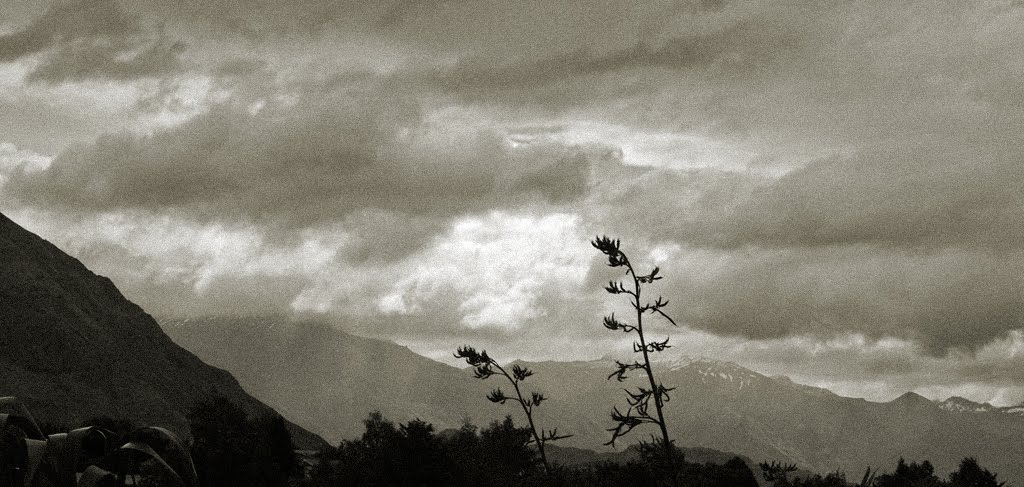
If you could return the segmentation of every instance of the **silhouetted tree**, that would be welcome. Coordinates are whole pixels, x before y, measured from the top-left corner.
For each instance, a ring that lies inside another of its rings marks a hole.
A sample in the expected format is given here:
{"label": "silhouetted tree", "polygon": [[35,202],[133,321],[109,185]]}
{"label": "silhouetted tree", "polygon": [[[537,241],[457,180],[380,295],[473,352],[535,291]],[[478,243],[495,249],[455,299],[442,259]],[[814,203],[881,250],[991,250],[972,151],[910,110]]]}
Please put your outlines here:
{"label": "silhouetted tree", "polygon": [[485,485],[486,471],[491,460],[481,454],[482,449],[477,427],[470,423],[467,418],[457,430],[450,431],[446,438],[445,445],[446,452],[451,462],[457,465],[453,470],[453,485]]}
{"label": "silhouetted tree", "polygon": [[196,464],[200,485],[210,487],[246,486],[247,479],[242,478],[241,471],[249,461],[247,446],[251,444],[246,412],[225,397],[214,397],[199,403],[187,413],[193,438],[191,453]]}
{"label": "silhouetted tree", "polygon": [[550,474],[551,470],[545,451],[545,443],[567,438],[572,435],[559,435],[556,429],[538,431],[533,415],[534,409],[547,399],[543,394],[536,392],[531,392],[529,397],[524,397],[520,384],[533,374],[532,370],[513,363],[510,373],[483,350],[477,352],[473,347],[464,346],[457,349],[454,357],[464,359],[468,364],[474,367],[475,376],[479,379],[487,379],[494,375],[500,375],[506,378],[512,385],[515,393],[515,397],[508,396],[499,388],[492,390],[487,397],[491,402],[503,404],[510,400],[514,400],[520,405],[526,416],[534,444],[536,444],[545,472]]}
{"label": "silhouetted tree", "polygon": [[[626,390],[629,408],[624,412],[615,407],[612,412],[612,419],[618,424],[609,430],[613,436],[607,444],[614,446],[616,440],[641,424],[649,423],[657,425],[662,435],[661,441],[667,458],[672,458],[673,452],[663,411],[664,404],[670,400],[669,392],[675,388],[667,388],[656,380],[650,358],[651,353],[660,352],[670,347],[668,338],[661,341],[649,340],[645,333],[643,320],[645,313],[658,314],[675,326],[675,321],[661,310],[669,303],[659,296],[653,303],[642,301],[642,286],[661,279],[658,266],[647,274],[639,274],[625,253],[621,251],[619,240],[603,236],[592,241],[592,245],[607,256],[609,267],[623,267],[632,280],[632,286],[627,286],[619,281],[610,281],[604,290],[611,294],[625,294],[630,296],[630,302],[636,313],[635,324],[628,324],[617,319],[613,314],[604,318],[604,326],[610,330],[634,333],[637,337],[632,350],[641,354],[643,360],[626,363],[616,361],[617,369],[608,378],[614,377],[619,381],[625,381],[627,373],[638,370],[643,371],[648,379],[649,388],[639,387],[634,391]],[[651,415],[650,404],[653,398],[655,412]]]}
{"label": "silhouetted tree", "polygon": [[761,462],[759,466],[766,481],[771,482],[777,487],[787,487],[792,485],[789,480],[788,475],[797,470],[796,464],[784,464],[776,461],[770,462]]}
{"label": "silhouetted tree", "polygon": [[762,462],[760,466],[767,481],[772,482],[775,487],[871,487],[1000,487],[1006,484],[996,481],[997,475],[980,467],[974,458],[966,458],[962,460],[958,469],[950,474],[948,482],[935,475],[933,464],[928,461],[908,463],[901,457],[894,472],[880,475],[868,468],[858,484],[848,484],[844,473],[838,471],[824,476],[817,474],[802,478],[798,477],[790,479],[788,475],[796,470],[796,465]]}
{"label": "silhouetted tree", "polygon": [[915,462],[908,464],[902,457],[898,461],[896,470],[892,473],[879,475],[875,481],[875,487],[940,487],[946,484],[934,474],[934,468],[930,462],[926,460],[919,464]]}
{"label": "silhouetted tree", "polygon": [[386,419],[378,412],[373,412],[363,422],[365,430],[362,436],[357,440],[345,440],[335,449],[329,449],[321,454],[319,471],[314,470],[314,477],[321,480],[320,485],[359,485],[364,486],[393,485],[397,483],[395,454],[398,449],[398,429],[394,424]]}
{"label": "silhouetted tree", "polygon": [[722,465],[707,463],[702,465],[694,463],[688,463],[680,459],[676,462],[679,471],[677,484],[685,486],[719,486],[742,487],[756,487],[758,483],[753,473],[742,459],[734,457]]}
{"label": "silhouetted tree", "polygon": [[799,477],[789,478],[789,474],[794,472],[798,469],[795,464],[783,464],[774,461],[770,463],[764,462],[759,464],[764,478],[776,487],[868,487],[874,485],[875,473],[871,468],[867,468],[860,482],[856,484],[852,484],[847,481],[845,473],[838,471],[824,475],[816,474],[805,477]]}
{"label": "silhouetted tree", "polygon": [[295,453],[295,448],[283,417],[274,414],[267,416],[261,417],[251,421],[251,425],[257,437],[254,446],[254,456],[257,460],[261,471],[261,476],[266,480],[266,485],[287,485],[288,479],[301,474],[298,458]]}
{"label": "silhouetted tree", "polygon": [[394,453],[397,460],[398,485],[450,485],[452,481],[451,469],[448,464],[444,449],[439,440],[434,433],[434,426],[419,419],[415,419],[399,427],[397,449]]}
{"label": "silhouetted tree", "polygon": [[283,486],[288,484],[289,477],[299,472],[290,434],[279,416],[263,417],[250,420],[246,412],[226,398],[219,396],[200,402],[187,413],[193,438],[191,454],[195,462],[200,485],[221,487],[240,486]]}
{"label": "silhouetted tree", "polygon": [[364,422],[366,430],[360,439],[343,441],[337,448],[327,448],[320,452],[320,462],[312,471],[307,484],[317,486],[436,486],[440,487],[521,485],[537,471],[536,451],[530,447],[531,433],[527,428],[516,427],[509,416],[502,422],[494,422],[478,435],[476,427],[467,424],[459,429],[443,435],[436,434],[432,425],[418,419],[398,426],[374,412]]}
{"label": "silhouetted tree", "polygon": [[970,457],[962,460],[958,469],[950,474],[949,479],[949,483],[950,487],[1002,487],[1006,482],[998,482],[996,479],[997,475],[986,469],[981,468],[975,458]]}
{"label": "silhouetted tree", "polygon": [[[320,454],[320,460],[302,486],[381,486],[510,487],[573,486],[600,487],[677,485],[707,487],[756,487],[758,483],[753,472],[741,458],[733,458],[723,464],[686,462],[676,447],[674,473],[665,468],[666,460],[658,442],[633,446],[627,451],[613,461],[607,460],[576,465],[553,465],[550,474],[544,474],[537,459],[538,451],[531,446],[532,434],[528,428],[516,426],[510,416],[479,431],[467,421],[459,428],[435,433],[432,425],[419,419],[397,426],[377,413],[372,413],[364,423],[366,430],[359,439],[343,441],[337,448],[326,447]],[[773,477],[777,486],[820,487],[849,487],[841,472],[793,478],[794,466],[765,463],[769,471],[784,471],[785,475]],[[902,483],[886,485],[948,485],[935,478],[929,463],[907,465],[903,462],[890,477]],[[984,472],[968,463],[963,472]],[[870,486],[871,482],[861,482],[862,487]]]}
{"label": "silhouetted tree", "polygon": [[[486,475],[491,485],[497,481],[504,480],[521,479],[528,476],[533,470],[536,463],[536,453],[529,446],[533,433],[530,429],[515,426],[510,416],[506,416],[502,422],[493,421],[488,427],[481,431],[480,453],[486,460],[485,467],[488,471]],[[550,475],[549,470],[544,471]]]}

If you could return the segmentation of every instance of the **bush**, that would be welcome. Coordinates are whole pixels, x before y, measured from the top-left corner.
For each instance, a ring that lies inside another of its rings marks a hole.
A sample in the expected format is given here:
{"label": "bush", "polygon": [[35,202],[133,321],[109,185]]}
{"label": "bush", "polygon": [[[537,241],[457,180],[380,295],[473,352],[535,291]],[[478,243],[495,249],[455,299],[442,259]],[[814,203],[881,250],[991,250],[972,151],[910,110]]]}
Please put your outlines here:
{"label": "bush", "polygon": [[221,487],[240,486],[286,486],[290,478],[300,473],[290,434],[286,428],[283,418],[277,415],[250,419],[245,411],[224,397],[215,397],[197,404],[187,415],[193,436],[191,454],[196,463],[200,485]]}
{"label": "bush", "polygon": [[431,425],[418,419],[398,426],[373,412],[364,423],[367,429],[359,440],[344,441],[336,448],[327,448],[320,452],[319,463],[305,482],[309,486],[485,486],[492,487],[515,486],[584,486],[591,487],[634,485],[675,485],[753,487],[757,484],[752,472],[742,460],[736,458],[723,465],[685,463],[678,449],[674,464],[678,470],[675,482],[666,466],[661,443],[641,454],[639,459],[623,463],[604,462],[573,467],[553,465],[550,474],[545,474],[534,449],[529,446],[531,430],[515,426],[510,417],[492,423],[480,432],[468,422],[458,429],[436,433]]}

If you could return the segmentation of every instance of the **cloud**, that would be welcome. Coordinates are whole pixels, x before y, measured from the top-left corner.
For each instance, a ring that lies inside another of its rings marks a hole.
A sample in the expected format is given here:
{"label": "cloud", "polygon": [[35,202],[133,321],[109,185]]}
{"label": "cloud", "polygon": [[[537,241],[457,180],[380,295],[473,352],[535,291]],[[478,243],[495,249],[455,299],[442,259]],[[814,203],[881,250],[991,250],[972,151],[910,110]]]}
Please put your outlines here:
{"label": "cloud", "polygon": [[682,321],[713,332],[761,339],[808,333],[826,336],[845,331],[858,331],[876,338],[892,336],[914,340],[936,355],[949,348],[976,348],[1024,325],[1024,282],[1019,278],[1024,262],[1020,253],[1007,256],[979,251],[947,250],[924,252],[909,250],[888,251],[867,247],[848,247],[803,251],[749,251],[739,255],[711,255],[695,252],[681,269],[669,275],[689,276],[679,291],[677,302],[685,302]]}
{"label": "cloud", "polygon": [[[807,334],[826,338],[838,333],[857,332],[874,339],[894,337],[916,341],[928,354],[941,355],[950,349],[975,350],[1024,326],[1024,249],[1017,238],[1021,207],[1013,190],[1013,172],[996,177],[950,178],[940,170],[913,169],[915,176],[895,177],[880,169],[846,177],[817,177],[822,169],[811,165],[807,170],[813,177],[797,172],[778,180],[761,180],[742,174],[713,171],[670,172],[652,169],[616,192],[599,184],[594,193],[605,200],[592,206],[586,226],[619,237],[635,253],[659,252],[669,256],[660,264],[667,278],[659,291],[679,305],[677,318],[689,326],[723,335],[760,340]],[[588,285],[595,287],[609,277],[605,270],[593,274]]]}
{"label": "cloud", "polygon": [[570,200],[587,193],[589,173],[587,149],[544,143],[514,148],[498,130],[473,127],[448,118],[426,118],[415,103],[398,99],[333,97],[330,102],[309,96],[293,104],[277,104],[254,115],[231,106],[220,106],[183,124],[145,136],[114,134],[101,137],[96,143],[62,152],[47,171],[13,174],[8,190],[27,203],[100,211],[134,209],[178,211],[205,221],[218,220],[274,223],[288,227],[300,227],[338,220],[354,211],[369,208],[415,215],[448,217],[501,205],[529,203],[536,195],[553,202]]}
{"label": "cloud", "polygon": [[181,43],[161,39],[143,46],[134,46],[112,47],[97,44],[68,46],[52,53],[44,63],[28,74],[27,81],[63,82],[97,79],[131,80],[148,77],[156,77],[177,72],[181,67],[179,56],[184,50],[185,46]]}
{"label": "cloud", "polygon": [[628,183],[629,190],[608,196],[607,203],[619,208],[644,207],[649,210],[633,218],[657,237],[703,247],[729,249],[748,247],[803,248],[867,244],[883,247],[923,248],[961,247],[1000,250],[1021,249],[1024,224],[1024,199],[1016,188],[1024,184],[1024,171],[1020,171],[1020,156],[1015,152],[976,145],[970,147],[938,143],[925,147],[914,144],[896,149],[865,150],[848,156],[823,159],[776,178],[720,170],[650,171]]}
{"label": "cloud", "polygon": [[726,224],[731,226],[733,243],[756,241],[777,243],[783,245],[821,245],[870,242],[899,246],[959,246],[1020,249],[1024,224],[1024,200],[1017,189],[1024,181],[1019,153],[980,147],[951,147],[934,143],[928,147],[908,147],[895,150],[866,152],[847,158],[823,161],[792,173],[773,184],[760,189]]}
{"label": "cloud", "polygon": [[560,109],[640,96],[645,92],[661,92],[667,78],[678,75],[681,70],[703,72],[717,65],[730,63],[730,58],[740,56],[766,64],[792,46],[789,34],[751,22],[742,22],[724,26],[719,30],[666,38],[643,39],[609,52],[604,44],[581,44],[573,50],[560,49],[539,53],[536,58],[524,59],[522,55],[501,59],[488,52],[475,56],[467,56],[454,66],[439,68],[423,81],[456,96],[477,102],[515,104],[522,103]]}
{"label": "cloud", "polygon": [[[422,16],[385,34],[428,50],[435,64],[415,63],[394,73],[395,81],[501,111],[627,125],[637,129],[692,132],[758,154],[758,164],[791,169],[827,155],[843,155],[865,148],[938,141],[1011,138],[1009,120],[1021,121],[1019,89],[1014,76],[1024,62],[1015,46],[1021,35],[1009,26],[1023,15],[1020,7],[997,4],[974,4],[971,8],[935,7],[921,2],[889,6],[867,5],[786,6],[768,2],[733,2],[710,8],[684,4],[676,9],[636,7],[627,11],[577,12],[573,6],[551,1],[546,6],[518,8],[513,14],[482,2],[425,8]],[[508,25],[453,25],[450,30],[426,28],[425,24],[445,25],[446,11],[451,19],[490,15],[490,21]],[[430,37],[440,32],[456,32],[441,39]],[[516,27],[527,19],[538,21],[528,27]]]}
{"label": "cloud", "polygon": [[378,302],[379,310],[386,314],[420,314],[425,308],[455,304],[461,316],[461,323],[469,328],[492,327],[515,329],[546,314],[547,310],[538,306],[541,295],[572,288],[582,281],[589,258],[574,218],[568,215],[554,214],[539,217],[510,215],[494,212],[483,218],[470,218],[457,222],[446,235],[417,260]]}
{"label": "cloud", "polygon": [[135,212],[118,212],[99,215],[33,210],[15,210],[4,212],[20,224],[57,245],[63,250],[87,263],[94,272],[111,278],[126,296],[154,315],[179,316],[280,313],[289,309],[290,302],[333,260],[346,236],[306,231],[292,245],[277,245],[264,239],[259,228],[241,225],[203,225],[173,217]]}
{"label": "cloud", "polygon": [[34,152],[29,150],[20,149],[13,144],[5,142],[0,144],[0,189],[2,189],[7,180],[9,174],[16,171],[21,172],[33,172],[45,170],[52,163],[52,158]]}
{"label": "cloud", "polygon": [[97,79],[129,80],[172,73],[181,69],[180,55],[184,48],[183,43],[146,33],[138,17],[124,11],[115,0],[79,0],[70,2],[59,2],[23,29],[0,37],[0,62],[10,62],[38,54],[44,54],[42,60],[27,76],[26,80],[56,83]]}

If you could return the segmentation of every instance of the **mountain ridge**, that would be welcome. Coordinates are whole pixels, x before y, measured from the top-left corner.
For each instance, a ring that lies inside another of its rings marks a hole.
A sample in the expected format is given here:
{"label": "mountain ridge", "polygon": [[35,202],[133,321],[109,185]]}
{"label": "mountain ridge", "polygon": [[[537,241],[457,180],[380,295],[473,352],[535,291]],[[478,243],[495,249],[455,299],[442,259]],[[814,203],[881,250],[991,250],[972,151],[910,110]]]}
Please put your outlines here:
{"label": "mountain ridge", "polygon": [[[251,414],[268,414],[272,410],[245,392],[228,371],[206,365],[194,354],[174,344],[151,316],[124,296],[110,279],[93,273],[84,264],[0,213],[0,329],[5,337],[0,342],[0,396],[17,396],[39,420],[76,425],[89,418],[104,415],[170,428],[185,437],[189,434],[185,412],[198,401],[216,394],[230,398]],[[298,444],[314,447],[323,443],[314,433],[289,425]]]}

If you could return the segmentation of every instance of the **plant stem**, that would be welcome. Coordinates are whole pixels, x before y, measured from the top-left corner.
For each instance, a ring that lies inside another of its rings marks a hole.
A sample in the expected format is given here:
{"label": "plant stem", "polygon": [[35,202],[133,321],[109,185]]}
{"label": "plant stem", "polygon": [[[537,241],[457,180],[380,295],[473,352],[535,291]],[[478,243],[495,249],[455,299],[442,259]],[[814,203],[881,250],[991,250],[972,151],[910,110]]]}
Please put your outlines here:
{"label": "plant stem", "polygon": [[544,447],[544,442],[538,434],[532,415],[532,405],[528,405],[524,399],[519,388],[518,381],[513,379],[497,362],[492,359],[491,362],[512,384],[515,390],[519,402],[527,418],[530,427],[531,433],[538,448],[546,475],[550,475],[550,467],[547,460]]}
{"label": "plant stem", "polygon": [[663,404],[661,391],[657,386],[650,360],[643,331],[643,309],[640,303],[641,290],[640,281],[628,258],[620,251],[626,264],[629,273],[633,278],[635,290],[633,305],[637,313],[637,333],[639,338],[644,361],[644,369],[647,375],[655,401],[656,410],[658,418],[658,422],[663,438],[664,447],[668,459],[671,460],[671,446],[663,413]]}

